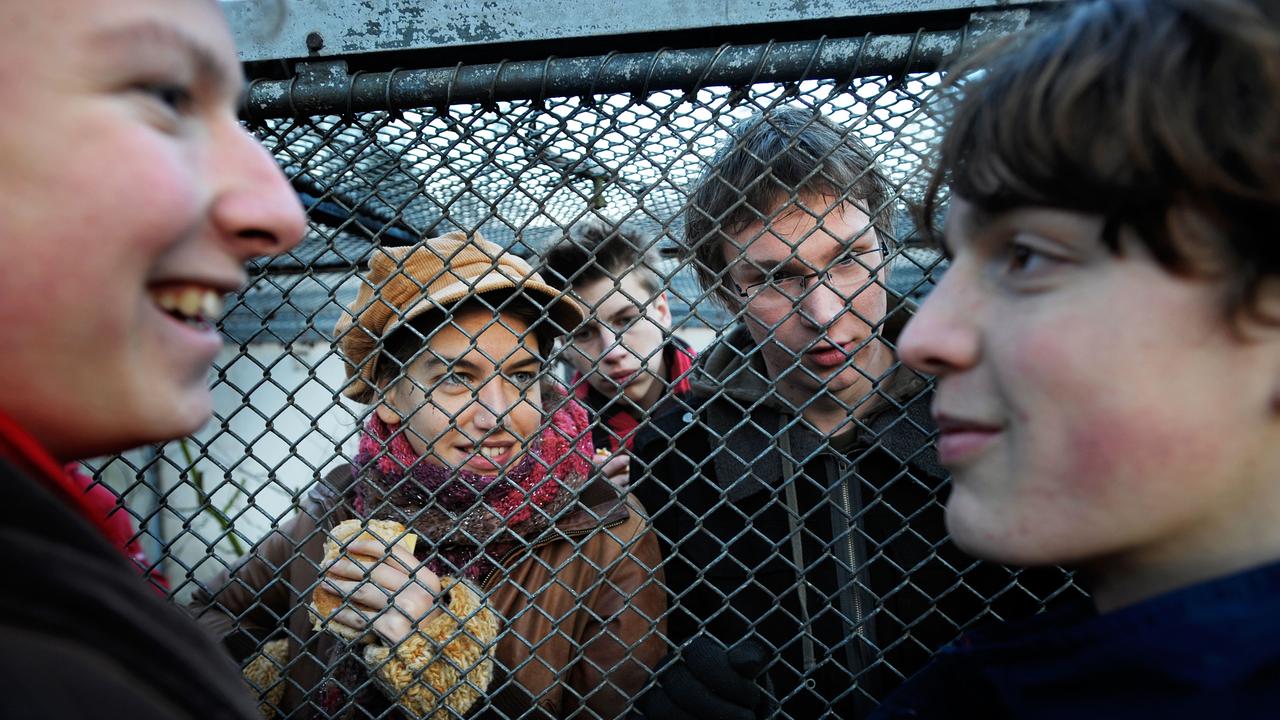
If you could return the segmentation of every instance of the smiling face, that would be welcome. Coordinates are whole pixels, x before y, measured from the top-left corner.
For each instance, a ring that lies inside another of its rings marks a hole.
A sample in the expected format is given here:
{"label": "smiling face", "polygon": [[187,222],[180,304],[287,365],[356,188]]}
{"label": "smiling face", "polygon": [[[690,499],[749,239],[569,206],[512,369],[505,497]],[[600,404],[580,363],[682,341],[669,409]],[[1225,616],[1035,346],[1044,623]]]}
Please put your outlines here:
{"label": "smiling face", "polygon": [[496,320],[492,310],[482,305],[460,309],[450,321],[432,333],[417,358],[410,363],[404,377],[393,384],[377,411],[385,423],[407,422],[406,437],[415,451],[437,465],[493,476],[518,461],[539,430],[542,421],[541,392],[537,379],[542,368],[536,337],[525,320],[505,312]]}
{"label": "smiling face", "polygon": [[573,294],[592,316],[569,340],[565,355],[574,368],[603,396],[612,397],[621,393],[639,409],[649,409],[660,399],[666,386],[666,371],[662,350],[666,332],[672,320],[665,292],[653,293],[636,272],[625,274],[619,284],[607,277],[574,287]]}
{"label": "smiling face", "polygon": [[[734,241],[723,243],[730,281],[749,294],[744,298],[747,326],[761,350],[768,372],[786,398],[808,399],[825,392],[851,407],[869,392],[873,380],[884,374],[893,364],[892,352],[875,331],[887,313],[882,250],[867,214],[849,202],[824,211],[830,203],[819,197],[802,197],[800,205],[781,208],[767,224],[758,220],[734,235]],[[830,269],[826,282],[801,281],[799,277]]]}
{"label": "smiling face", "polygon": [[208,370],[222,343],[210,323],[219,314],[222,296],[239,288],[245,279],[244,263],[252,257],[284,251],[299,241],[305,225],[299,202],[267,152],[240,127],[235,112],[244,83],[228,30],[216,3],[205,0],[51,0],[39,3],[4,3],[0,8],[0,101],[6,109],[0,142],[0,265],[9,269],[0,288],[0,326],[6,351],[0,361],[0,406],[62,460],[105,453],[194,432],[211,413]]}
{"label": "smiling face", "polygon": [[958,545],[980,557],[1016,564],[1078,563],[1101,572],[1121,567],[1133,575],[1144,567],[1203,561],[1210,566],[1276,535],[1277,412],[1280,331],[1246,322],[1238,334],[1225,316],[1222,287],[1212,280],[1176,276],[1159,266],[1128,229],[1121,231],[1118,256],[1101,243],[1101,218],[1058,210],[1026,209],[990,216],[954,197],[945,234],[954,262],[901,336],[898,350],[905,363],[938,377],[933,409],[940,426],[939,451],[953,475],[953,490],[947,505],[947,524]]}

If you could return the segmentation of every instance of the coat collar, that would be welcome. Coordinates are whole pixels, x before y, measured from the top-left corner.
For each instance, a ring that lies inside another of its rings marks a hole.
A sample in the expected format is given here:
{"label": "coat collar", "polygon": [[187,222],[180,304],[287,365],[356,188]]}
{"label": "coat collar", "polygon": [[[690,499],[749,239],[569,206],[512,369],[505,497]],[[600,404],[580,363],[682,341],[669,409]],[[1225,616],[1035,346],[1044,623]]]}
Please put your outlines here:
{"label": "coat collar", "polygon": [[118,529],[114,527],[106,508],[99,504],[97,496],[88,492],[91,485],[86,484],[83,477],[68,472],[66,467],[59,464],[37,439],[23,428],[9,415],[0,410],[0,457],[10,461],[57,494],[68,505],[72,507],[95,527],[103,537],[110,539],[119,548]]}
{"label": "coat collar", "polygon": [[[773,384],[746,326],[739,323],[701,356],[693,372],[694,393],[707,399],[701,418],[715,438],[723,440],[713,448],[716,481],[731,501],[777,487],[785,480],[778,438],[787,433],[791,465],[801,467],[820,454],[832,451],[849,458],[862,451],[874,448],[888,452],[894,459],[936,478],[946,475],[931,441],[936,428],[930,414],[931,386],[927,379],[903,365],[876,389],[866,413],[853,421],[851,429],[832,438],[821,436],[807,425],[773,390]],[[885,339],[893,343],[915,309],[910,302],[891,298],[892,310],[882,329]],[[694,414],[687,413],[685,423],[694,422]]]}
{"label": "coat collar", "polygon": [[946,717],[963,717],[966,704],[994,717],[1198,718],[1211,716],[1272,717],[1280,694],[1275,681],[1280,661],[1280,616],[1274,611],[1280,598],[1280,562],[1273,563],[1178,590],[1100,616],[1086,600],[1018,622],[972,631],[939,653],[931,664],[885,704],[879,717],[915,717],[923,706],[937,706],[938,687],[968,688],[974,694]]}

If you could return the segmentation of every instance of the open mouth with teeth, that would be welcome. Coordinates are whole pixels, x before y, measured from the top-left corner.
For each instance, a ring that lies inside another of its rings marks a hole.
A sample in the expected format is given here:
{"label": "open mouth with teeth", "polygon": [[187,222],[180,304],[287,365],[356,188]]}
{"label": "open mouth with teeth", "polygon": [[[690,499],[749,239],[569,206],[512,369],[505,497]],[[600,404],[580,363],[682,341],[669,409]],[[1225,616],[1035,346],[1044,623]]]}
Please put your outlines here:
{"label": "open mouth with teeth", "polygon": [[170,285],[158,287],[153,287],[149,291],[153,300],[159,308],[174,319],[196,329],[205,330],[211,329],[215,321],[222,316],[223,308],[223,299],[220,293],[210,288],[192,285]]}
{"label": "open mouth with teeth", "polygon": [[512,444],[496,444],[492,445],[471,446],[460,448],[468,457],[465,463],[468,468],[478,472],[486,473],[501,469],[511,462],[516,454],[516,446]]}

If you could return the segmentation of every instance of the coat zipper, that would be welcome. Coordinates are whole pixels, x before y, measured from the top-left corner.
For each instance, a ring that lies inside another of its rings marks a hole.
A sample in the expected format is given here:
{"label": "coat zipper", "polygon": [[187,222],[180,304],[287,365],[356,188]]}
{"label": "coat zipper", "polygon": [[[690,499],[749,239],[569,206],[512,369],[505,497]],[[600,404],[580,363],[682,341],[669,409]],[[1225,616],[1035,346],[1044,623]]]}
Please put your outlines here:
{"label": "coat zipper", "polygon": [[851,575],[854,580],[854,585],[850,590],[852,594],[855,628],[855,634],[860,635],[864,634],[863,618],[864,616],[861,597],[857,587],[856,580],[858,573],[854,549],[854,535],[856,520],[853,515],[848,476],[842,467],[841,492],[842,502],[844,511],[849,520],[846,541],[847,558],[851,569]]}
{"label": "coat zipper", "polygon": [[[808,606],[808,582],[805,576],[805,565],[801,530],[799,522],[800,514],[796,484],[798,475],[791,452],[789,431],[784,428],[778,438],[778,451],[783,473],[783,482],[791,548],[797,583],[796,589],[800,609],[803,633],[802,640],[802,650],[804,661],[804,669],[806,676],[817,664],[813,628]],[[806,683],[812,682],[812,678],[808,677]]]}

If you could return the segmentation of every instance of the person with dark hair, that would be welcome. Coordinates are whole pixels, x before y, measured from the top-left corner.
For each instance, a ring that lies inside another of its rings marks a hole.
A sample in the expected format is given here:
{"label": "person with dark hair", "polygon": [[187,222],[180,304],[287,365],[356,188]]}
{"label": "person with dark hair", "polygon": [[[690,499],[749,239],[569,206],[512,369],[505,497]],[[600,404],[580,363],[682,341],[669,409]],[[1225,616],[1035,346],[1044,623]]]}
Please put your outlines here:
{"label": "person with dark hair", "polygon": [[923,377],[897,366],[893,344],[910,308],[885,289],[889,258],[894,250],[891,193],[870,152],[848,130],[807,109],[782,106],[738,124],[692,192],[686,216],[687,249],[703,285],[737,312],[742,321],[705,352],[694,372],[692,410],[657,419],[637,443],[632,481],[661,538],[673,608],[668,633],[677,650],[640,704],[648,718],[763,717],[778,708],[791,718],[862,717],[900,675],[923,666],[932,651],[954,638],[959,627],[982,611],[983,576],[994,570],[988,591],[1010,584],[1003,568],[975,569],[961,557],[948,557],[939,502],[945,475],[930,447],[929,388]]}
{"label": "person with dark hair", "polygon": [[665,608],[657,541],[634,497],[621,495],[604,480],[592,481],[592,445],[586,409],[543,379],[555,337],[582,322],[581,308],[548,285],[525,261],[478,236],[453,233],[413,246],[376,250],[357,296],[334,332],[349,378],[343,394],[372,407],[353,464],[335,469],[310,493],[300,512],[193,600],[196,614],[246,664],[248,676],[283,717],[314,711],[344,717],[356,714],[386,717],[522,716],[532,711],[558,717],[584,712],[602,718],[621,717],[661,656]]}
{"label": "person with dark hair", "polygon": [[879,718],[1271,718],[1280,706],[1280,390],[1280,141],[1280,6],[1259,0],[1096,0],[1079,4],[1048,29],[956,72],[962,92],[926,201],[930,226],[947,187],[951,192],[942,241],[951,266],[900,339],[903,360],[938,379],[933,411],[940,428],[938,447],[954,478],[945,516],[955,543],[976,556],[1019,565],[1072,564],[1092,598],[1031,620],[970,631],[885,703]]}
{"label": "person with dark hair", "polygon": [[113,494],[68,467],[75,462],[186,436],[200,429],[212,415],[209,369],[223,342],[216,328],[225,297],[245,284],[247,261],[288,251],[300,241],[306,225],[298,198],[271,157],[237,120],[245,80],[230,31],[217,3],[206,0],[50,0],[0,3],[0,158],[0,342],[0,532],[6,557],[6,580],[0,593],[1,675],[0,718],[255,718],[256,710],[227,654],[142,576],[131,525]]}
{"label": "person with dark hair", "polygon": [[587,223],[572,228],[565,238],[544,252],[545,277],[554,286],[569,292],[588,312],[587,320],[569,335],[565,356],[576,372],[569,382],[574,394],[596,413],[593,435],[598,453],[603,450],[614,454],[601,456],[601,471],[625,492],[629,486],[629,453],[644,419],[666,413],[691,391],[688,375],[696,355],[690,346],[670,333],[672,314],[651,239],[627,227],[610,227],[600,223]]}

